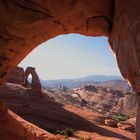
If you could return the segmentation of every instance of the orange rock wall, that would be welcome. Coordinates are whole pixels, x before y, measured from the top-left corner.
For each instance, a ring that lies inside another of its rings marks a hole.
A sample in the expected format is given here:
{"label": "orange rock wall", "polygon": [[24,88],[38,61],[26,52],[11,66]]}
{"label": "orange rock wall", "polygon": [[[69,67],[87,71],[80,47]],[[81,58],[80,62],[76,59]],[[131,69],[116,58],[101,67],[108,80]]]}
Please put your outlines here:
{"label": "orange rock wall", "polygon": [[138,97],[138,103],[139,103],[137,111],[136,131],[136,139],[139,140],[140,138],[140,132],[139,134],[140,128],[140,98],[139,100],[140,92],[140,1],[138,0],[116,0],[115,3],[115,9],[114,13],[113,26],[110,36],[109,40],[111,47],[114,51],[115,52],[119,68],[123,76],[129,81]]}
{"label": "orange rock wall", "polygon": [[136,93],[140,92],[140,46],[140,1],[138,0],[116,0],[115,3],[115,9],[113,23],[113,27],[110,36],[109,40],[111,47],[116,55],[117,60],[118,62],[119,68],[124,78],[128,79]]}

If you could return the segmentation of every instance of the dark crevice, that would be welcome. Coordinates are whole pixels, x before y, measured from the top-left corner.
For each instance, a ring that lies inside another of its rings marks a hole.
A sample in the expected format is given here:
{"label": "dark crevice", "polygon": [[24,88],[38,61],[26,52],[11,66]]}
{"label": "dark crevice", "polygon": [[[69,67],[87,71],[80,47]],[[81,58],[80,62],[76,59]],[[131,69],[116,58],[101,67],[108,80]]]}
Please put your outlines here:
{"label": "dark crevice", "polygon": [[14,39],[17,40],[23,40],[23,38],[18,37],[14,35],[8,34],[10,35],[8,35],[11,40],[13,39],[14,41]]}
{"label": "dark crevice", "polygon": [[9,34],[10,35],[3,35],[5,36],[0,35],[0,39],[1,39],[7,42],[7,41],[14,40],[23,40],[23,39],[13,35]]}
{"label": "dark crevice", "polygon": [[64,31],[67,31],[66,27],[60,22],[56,20],[54,20],[54,23],[61,25],[63,27]]}
{"label": "dark crevice", "polygon": [[0,78],[2,78],[8,73],[3,71],[3,70],[0,70]]}
{"label": "dark crevice", "polygon": [[9,49],[7,50],[13,53],[17,53],[18,52],[12,49]]}
{"label": "dark crevice", "polygon": [[112,4],[111,9],[112,12],[111,13],[112,15],[111,14],[112,19],[110,27],[110,32],[111,32],[113,25],[113,20],[115,12],[115,1],[113,0],[112,1],[111,6]]}
{"label": "dark crevice", "polygon": [[4,36],[0,35],[0,40],[4,40],[6,42],[12,40],[11,38],[5,38]]}
{"label": "dark crevice", "polygon": [[40,5],[31,0],[24,0],[27,1],[29,3],[30,3],[35,6],[39,8],[40,8],[41,11],[45,11],[45,13],[46,13],[52,17],[49,10],[45,7],[43,7]]}
{"label": "dark crevice", "polygon": [[53,17],[46,12],[42,12],[44,11],[34,9],[30,7],[25,7],[27,6],[22,5],[19,3],[15,1],[14,2],[19,8],[30,11],[34,13],[38,13],[43,15],[45,17]]}

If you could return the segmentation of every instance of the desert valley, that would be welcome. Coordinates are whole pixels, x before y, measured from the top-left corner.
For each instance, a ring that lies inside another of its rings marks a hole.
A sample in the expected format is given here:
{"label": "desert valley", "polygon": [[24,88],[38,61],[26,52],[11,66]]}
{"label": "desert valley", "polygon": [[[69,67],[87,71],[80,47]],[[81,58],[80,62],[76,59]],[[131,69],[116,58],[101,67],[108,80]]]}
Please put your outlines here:
{"label": "desert valley", "polygon": [[[43,83],[42,93],[37,94],[39,90],[32,88],[32,82],[34,78],[30,79],[28,77],[28,86],[23,85],[23,78],[24,72],[23,68],[17,67],[11,73],[8,78],[6,83],[1,90],[0,99],[5,102],[8,107],[14,112],[26,120],[55,135],[60,139],[79,140],[131,140],[135,139],[135,127],[136,115],[137,103],[136,98],[133,94],[132,90],[126,81],[117,79],[108,80],[108,78],[103,82],[95,82],[84,84],[83,86],[71,88],[64,85],[54,88],[46,86],[44,82]],[[23,123],[28,124],[26,121],[20,121]]]}

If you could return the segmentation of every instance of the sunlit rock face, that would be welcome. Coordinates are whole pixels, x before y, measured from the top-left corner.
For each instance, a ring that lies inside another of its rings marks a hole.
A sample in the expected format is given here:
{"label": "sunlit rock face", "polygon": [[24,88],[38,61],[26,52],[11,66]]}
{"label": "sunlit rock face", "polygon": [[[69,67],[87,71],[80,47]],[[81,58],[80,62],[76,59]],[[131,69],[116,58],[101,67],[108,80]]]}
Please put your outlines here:
{"label": "sunlit rock face", "polygon": [[[0,3],[0,84],[2,84],[7,75],[11,69],[15,67],[26,55],[38,45],[49,39],[61,34],[72,33],[77,33],[94,36],[101,35],[110,36],[110,44],[116,55],[120,70],[124,77],[129,80],[132,85],[134,90],[139,94],[140,88],[140,53],[139,55],[140,47],[140,0],[114,0],[93,0],[29,0],[1,0]],[[15,139],[20,137],[30,139],[30,134],[25,133],[15,133],[14,129],[10,131],[6,128],[1,125],[2,128],[1,132],[7,132],[12,135]],[[11,123],[11,127],[16,126],[17,130],[21,131],[18,128],[25,127],[18,125],[17,121],[14,122],[15,118],[11,118],[7,115],[3,121],[3,123],[10,119]],[[114,14],[113,22],[111,21]],[[114,27],[111,29],[112,25]],[[0,110],[3,112],[3,109]],[[140,113],[137,114],[140,116]],[[138,126],[140,127],[140,123]]]}

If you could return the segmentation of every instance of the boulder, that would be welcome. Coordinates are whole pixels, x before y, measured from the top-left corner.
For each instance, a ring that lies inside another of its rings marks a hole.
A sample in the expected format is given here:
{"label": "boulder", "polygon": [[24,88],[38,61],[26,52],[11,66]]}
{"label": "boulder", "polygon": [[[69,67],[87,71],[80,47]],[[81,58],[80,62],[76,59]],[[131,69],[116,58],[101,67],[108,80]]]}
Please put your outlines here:
{"label": "boulder", "polygon": [[125,121],[121,121],[117,123],[118,128],[121,129],[130,131],[134,131],[135,130],[135,126],[132,124]]}
{"label": "boulder", "polygon": [[8,74],[6,82],[10,83],[21,84],[24,82],[24,69],[21,67],[17,67],[19,66],[16,67],[9,72],[11,73]]}
{"label": "boulder", "polygon": [[118,122],[115,120],[111,118],[107,118],[106,120],[105,118],[105,125],[113,127],[116,127]]}
{"label": "boulder", "polygon": [[136,126],[136,117],[132,118],[131,118],[125,121],[127,122],[135,126]]}

